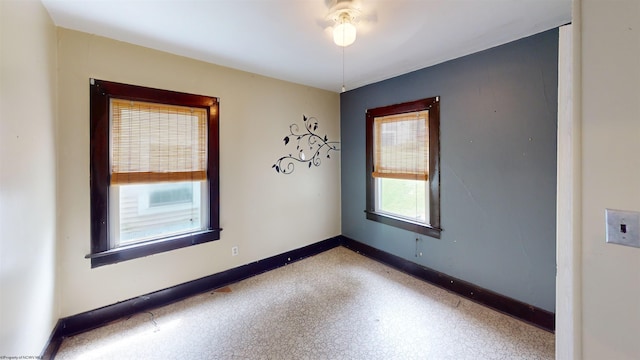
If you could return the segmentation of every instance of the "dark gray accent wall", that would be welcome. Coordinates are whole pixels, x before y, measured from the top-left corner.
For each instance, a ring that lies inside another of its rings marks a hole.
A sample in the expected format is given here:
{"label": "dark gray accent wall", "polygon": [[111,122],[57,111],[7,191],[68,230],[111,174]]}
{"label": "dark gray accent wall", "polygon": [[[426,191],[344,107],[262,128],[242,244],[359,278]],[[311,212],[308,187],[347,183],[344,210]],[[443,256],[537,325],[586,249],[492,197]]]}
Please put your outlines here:
{"label": "dark gray accent wall", "polygon": [[[494,48],[350,91],[341,94],[341,130],[342,234],[350,238],[438,271],[549,311],[555,311],[556,154],[558,30],[554,29]],[[441,239],[423,236],[368,220],[365,215],[365,113],[367,109],[424,98],[440,95],[441,107],[441,222],[443,230]]]}

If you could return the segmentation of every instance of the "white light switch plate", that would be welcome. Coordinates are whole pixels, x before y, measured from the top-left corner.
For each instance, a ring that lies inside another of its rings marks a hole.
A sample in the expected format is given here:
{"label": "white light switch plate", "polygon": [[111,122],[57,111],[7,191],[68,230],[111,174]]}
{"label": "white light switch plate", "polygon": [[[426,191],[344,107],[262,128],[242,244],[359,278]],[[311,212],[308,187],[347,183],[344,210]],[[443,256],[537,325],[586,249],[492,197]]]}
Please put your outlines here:
{"label": "white light switch plate", "polygon": [[606,242],[635,247],[640,248],[640,213],[635,211],[628,211],[609,209],[605,209],[606,225]]}

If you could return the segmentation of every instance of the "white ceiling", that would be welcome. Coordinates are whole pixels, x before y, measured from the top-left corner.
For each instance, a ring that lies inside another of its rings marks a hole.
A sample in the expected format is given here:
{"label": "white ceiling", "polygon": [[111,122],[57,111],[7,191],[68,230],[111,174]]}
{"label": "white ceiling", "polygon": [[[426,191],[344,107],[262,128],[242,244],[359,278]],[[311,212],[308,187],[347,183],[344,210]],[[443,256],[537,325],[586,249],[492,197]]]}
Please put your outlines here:
{"label": "white ceiling", "polygon": [[[339,92],[342,84],[342,49],[333,43],[331,33],[332,21],[327,19],[332,0],[41,0],[57,26],[99,35],[212,63],[297,83]],[[353,0],[360,13],[356,43],[345,49],[345,85],[348,90],[482,50],[565,24],[571,21],[571,0]]]}

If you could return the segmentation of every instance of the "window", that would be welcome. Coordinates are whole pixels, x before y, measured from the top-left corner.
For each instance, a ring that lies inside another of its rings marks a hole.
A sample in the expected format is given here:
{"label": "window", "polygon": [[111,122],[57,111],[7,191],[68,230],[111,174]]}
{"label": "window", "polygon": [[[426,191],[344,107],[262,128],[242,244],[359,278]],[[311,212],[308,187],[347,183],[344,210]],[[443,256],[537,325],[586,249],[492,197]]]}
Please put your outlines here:
{"label": "window", "polygon": [[216,98],[141,87],[92,79],[90,88],[91,154],[90,174],[91,198],[91,252],[88,256],[93,267],[109,264],[215,240],[220,239],[219,216],[219,171],[218,102]]}
{"label": "window", "polygon": [[366,215],[367,219],[426,235],[439,238],[440,234],[439,129],[439,98],[435,97],[411,102],[377,108],[368,110],[366,114],[366,145],[367,159],[366,188],[367,194]]}

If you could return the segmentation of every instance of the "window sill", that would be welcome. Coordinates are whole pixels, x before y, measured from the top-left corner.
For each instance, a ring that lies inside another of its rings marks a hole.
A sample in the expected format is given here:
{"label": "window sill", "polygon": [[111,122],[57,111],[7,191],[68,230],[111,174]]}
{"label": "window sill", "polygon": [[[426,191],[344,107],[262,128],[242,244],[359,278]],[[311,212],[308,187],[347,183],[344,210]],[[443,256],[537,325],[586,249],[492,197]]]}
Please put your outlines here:
{"label": "window sill", "polygon": [[439,239],[442,229],[421,223],[415,222],[405,219],[375,212],[365,210],[366,216],[367,219],[385,224],[391,226],[399,228],[416,233]]}
{"label": "window sill", "polygon": [[85,258],[91,259],[91,268],[93,268],[151,255],[212,241],[220,239],[220,232],[223,229],[212,229],[210,230],[151,241],[107,250],[86,255]]}

